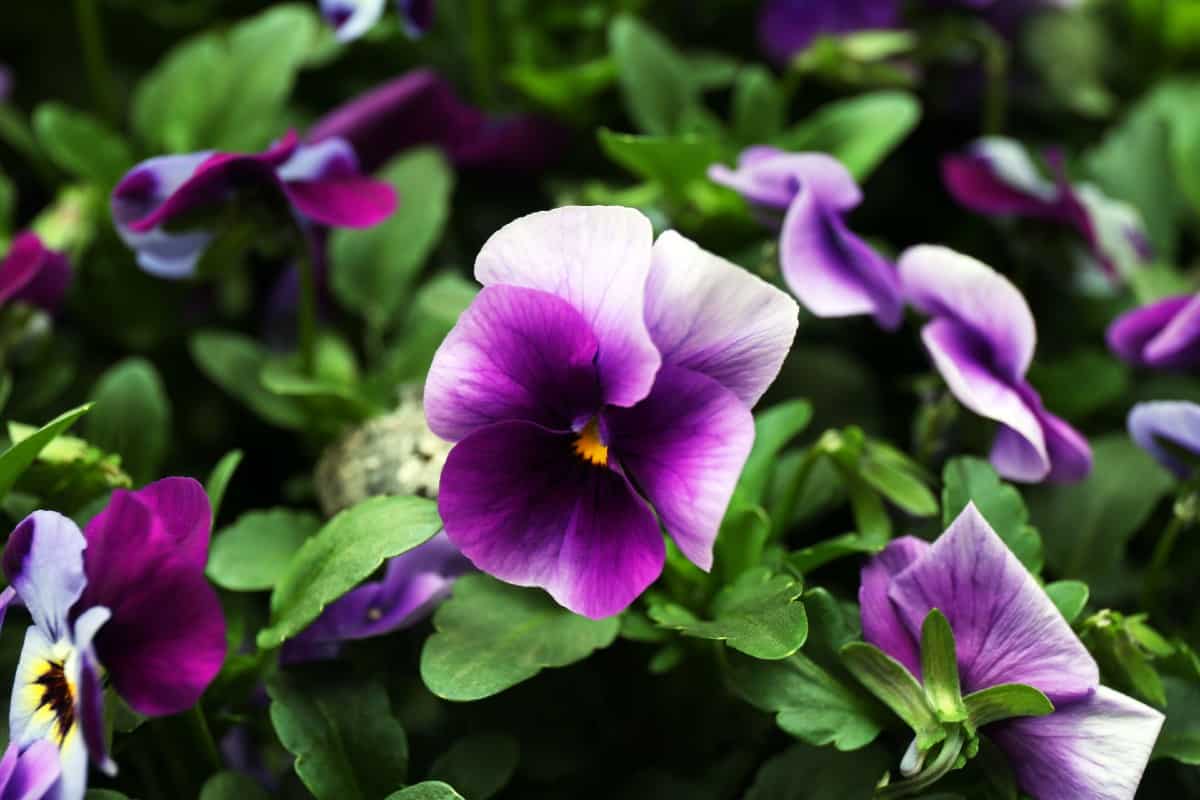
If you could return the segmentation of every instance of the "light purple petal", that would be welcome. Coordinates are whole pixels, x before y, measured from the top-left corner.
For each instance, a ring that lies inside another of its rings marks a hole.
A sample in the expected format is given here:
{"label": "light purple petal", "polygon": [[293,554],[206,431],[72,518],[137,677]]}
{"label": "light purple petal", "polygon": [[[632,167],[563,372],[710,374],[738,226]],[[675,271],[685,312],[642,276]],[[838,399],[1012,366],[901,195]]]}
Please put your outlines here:
{"label": "light purple petal", "polygon": [[36,741],[18,755],[18,747],[11,743],[3,758],[6,763],[12,758],[11,770],[6,769],[6,777],[0,790],[0,800],[41,800],[48,795],[49,790],[58,780],[61,773],[58,750],[50,741]]}
{"label": "light purple petal", "polygon": [[110,200],[112,217],[119,236],[137,255],[139,265],[150,274],[171,279],[187,277],[194,274],[197,262],[213,237],[207,231],[167,232],[161,228],[144,231],[134,231],[131,224],[150,215],[196,172],[197,168],[211,157],[211,151],[192,154],[155,157],[143,162],[130,171],[115,187]]}
{"label": "light purple petal", "polygon": [[1128,416],[1128,430],[1133,441],[1149,453],[1161,464],[1182,479],[1187,479],[1194,471],[1194,464],[1187,461],[1163,445],[1164,441],[1195,455],[1200,459],[1200,405],[1183,401],[1159,401],[1136,404]]}
{"label": "light purple petal", "polygon": [[386,6],[386,0],[320,0],[320,8],[322,16],[330,26],[334,28],[337,41],[347,42],[357,38],[369,31],[381,18]]}
{"label": "light purple petal", "polygon": [[1023,791],[1041,800],[1133,800],[1164,719],[1157,710],[1101,685],[1093,695],[1078,702],[1059,707],[1049,716],[1009,720],[989,727],[986,732],[1005,752]]}
{"label": "light purple petal", "polygon": [[654,246],[652,264],[646,291],[645,321],[653,341],[662,355],[663,362],[705,374],[733,392],[748,407],[753,407],[777,375],[793,341],[798,324],[798,307],[789,296],[747,271],[708,252],[671,230],[661,235]]}
{"label": "light purple petal", "polygon": [[573,452],[573,435],[553,433],[528,422],[504,422],[479,429],[453,448],[442,474],[438,503],[448,538],[480,569],[511,584],[542,587],[567,609],[598,619],[621,612],[660,575],[665,558],[664,542],[655,516],[622,475],[606,467],[589,464]]}
{"label": "light purple petal", "polygon": [[37,235],[31,232],[21,232],[14,237],[6,254],[0,262],[0,305],[12,302],[25,302],[52,312],[57,310],[70,282],[72,273],[69,261],[63,254],[45,247]]}
{"label": "light purple petal", "polygon": [[665,528],[686,557],[704,570],[712,568],[712,549],[722,519],[754,440],[753,418],[748,408],[728,389],[707,376],[675,366],[663,366],[650,396],[630,409],[612,408],[605,413],[609,436],[610,457],[615,455],[657,512]]}
{"label": "light purple petal", "polygon": [[[1111,351],[1132,365],[1167,369],[1186,368],[1200,363],[1200,325],[1200,295],[1185,295],[1166,298],[1122,314],[1108,328],[1106,338]],[[1178,323],[1173,321],[1181,317]]]}
{"label": "light purple petal", "polygon": [[945,614],[953,630],[964,693],[1006,683],[1024,683],[1039,689],[1056,704],[1087,698],[1099,682],[1099,670],[1094,660],[1038,583],[989,526],[973,504],[969,504],[931,548],[929,554],[895,577],[888,592],[913,637],[918,636],[927,613],[935,607]]}
{"label": "light purple petal", "polygon": [[883,551],[872,558],[862,570],[859,598],[863,637],[869,643],[879,648],[902,664],[920,681],[922,675],[918,640],[905,626],[888,594],[892,580],[915,562],[928,555],[930,544],[911,535],[892,540]]}
{"label": "light purple petal", "polygon": [[1031,362],[1036,344],[1036,330],[1032,314],[1021,292],[1006,278],[980,261],[945,247],[922,245],[908,249],[899,260],[900,279],[909,302],[928,315],[953,319],[976,334],[987,346],[987,360],[997,377],[1011,381],[1022,379]]}
{"label": "light purple petal", "polygon": [[57,512],[40,510],[32,513],[19,524],[9,538],[3,556],[4,571],[10,583],[32,616],[36,626],[56,641],[68,635],[69,611],[83,593],[86,583],[83,555],[87,542],[74,522]]}
{"label": "light purple petal", "polygon": [[787,209],[803,185],[812,190],[826,209],[841,212],[847,211],[862,203],[862,193],[850,172],[837,159],[822,153],[793,153],[762,145],[748,148],[739,154],[737,168],[732,170],[722,164],[711,165],[708,172],[710,179],[738,192],[749,202],[761,208],[779,210]]}
{"label": "light purple petal", "polygon": [[778,64],[783,64],[821,35],[833,35],[871,29],[895,27],[900,21],[900,3],[896,0],[767,0],[761,10],[758,23],[758,35],[761,46],[770,59]]}
{"label": "light purple petal", "polygon": [[482,290],[440,346],[431,365],[424,392],[424,405],[430,428],[439,436],[454,442],[493,422],[520,419],[558,430],[570,430],[579,416],[596,414],[601,404],[596,368],[597,340],[581,314],[563,299],[544,291],[508,286],[492,286]]}
{"label": "light purple petal", "polygon": [[104,719],[104,705],[102,673],[94,651],[93,642],[97,633],[111,618],[111,611],[102,607],[91,607],[76,620],[73,641],[74,646],[79,656],[78,671],[74,678],[77,723],[82,733],[91,761],[103,772],[109,775],[116,775],[117,766],[107,752]]}
{"label": "light purple petal", "polygon": [[475,276],[484,286],[505,285],[526,287],[557,295],[572,305],[589,324],[598,342],[596,362],[606,403],[629,407],[648,394],[662,359],[647,330],[644,316],[645,289],[651,265],[652,231],[649,220],[637,210],[613,206],[565,207],[527,215],[499,229],[484,245],[476,259]]}
{"label": "light purple petal", "polygon": [[1135,207],[1107,196],[1093,185],[1084,183],[1071,188],[1071,200],[1074,210],[1073,220],[1077,228],[1088,242],[1095,257],[1108,274],[1114,278],[1127,279],[1137,270],[1153,261],[1153,251],[1142,218]]}
{"label": "light purple petal", "polygon": [[984,214],[1017,215],[1065,221],[1060,186],[1043,175],[1025,149],[1013,140],[997,137],[989,137],[974,142],[965,153],[946,156],[941,163],[944,184],[956,200],[971,210]]}

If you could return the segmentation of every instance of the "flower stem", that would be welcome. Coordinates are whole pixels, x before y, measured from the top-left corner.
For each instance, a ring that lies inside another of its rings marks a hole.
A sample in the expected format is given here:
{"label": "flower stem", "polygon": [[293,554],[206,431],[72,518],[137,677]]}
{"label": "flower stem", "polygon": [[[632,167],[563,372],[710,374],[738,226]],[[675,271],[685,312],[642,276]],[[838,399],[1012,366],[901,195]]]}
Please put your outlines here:
{"label": "flower stem", "polygon": [[192,736],[198,748],[208,767],[214,772],[220,771],[223,765],[222,760],[204,713],[198,702],[190,711],[186,712],[185,719]]}
{"label": "flower stem", "polygon": [[299,344],[303,371],[309,375],[313,375],[316,367],[316,349],[317,307],[316,287],[313,260],[306,241],[296,262],[299,287],[299,299],[297,313]]}
{"label": "flower stem", "polygon": [[982,25],[977,29],[975,38],[980,50],[982,65],[986,79],[986,85],[983,109],[982,128],[985,135],[999,135],[1004,130],[1007,113],[1007,101],[1009,56],[1007,43],[988,27]]}
{"label": "flower stem", "polygon": [[97,0],[75,0],[75,13],[80,39],[80,43],[88,77],[98,111],[112,125],[119,126],[121,122],[120,102],[106,54]]}

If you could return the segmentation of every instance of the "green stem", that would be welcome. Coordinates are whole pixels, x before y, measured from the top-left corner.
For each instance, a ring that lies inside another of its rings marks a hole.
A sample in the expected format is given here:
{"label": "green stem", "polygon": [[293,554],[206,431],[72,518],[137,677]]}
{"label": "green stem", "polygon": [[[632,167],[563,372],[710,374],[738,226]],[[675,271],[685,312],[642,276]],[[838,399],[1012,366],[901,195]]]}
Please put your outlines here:
{"label": "green stem", "polygon": [[1007,114],[1008,71],[1009,64],[1008,45],[1004,40],[989,29],[981,27],[975,37],[981,52],[982,64],[986,78],[986,91],[983,111],[982,126],[985,135],[1000,135],[1003,131]]}
{"label": "green stem", "polygon": [[1158,541],[1153,552],[1150,568],[1150,573],[1155,579],[1155,584],[1165,570],[1172,552],[1181,532],[1188,526],[1188,522],[1176,514],[1171,520],[1163,534]]}
{"label": "green stem", "polygon": [[193,738],[210,770],[215,773],[222,769],[223,763],[218,749],[203,711],[198,702],[184,717]]}
{"label": "green stem", "polygon": [[470,39],[470,58],[477,103],[486,106],[490,105],[493,93],[492,72],[492,32],[493,22],[491,10],[492,4],[491,0],[470,0],[469,9]]}
{"label": "green stem", "polygon": [[311,256],[308,251],[307,243],[303,243],[300,256],[296,259],[299,283],[299,302],[297,312],[299,343],[303,370],[307,375],[314,376],[316,365],[317,301],[314,270]]}
{"label": "green stem", "polygon": [[88,77],[98,111],[112,125],[119,126],[121,122],[120,102],[106,54],[97,0],[75,0],[75,12],[79,33],[81,47]]}

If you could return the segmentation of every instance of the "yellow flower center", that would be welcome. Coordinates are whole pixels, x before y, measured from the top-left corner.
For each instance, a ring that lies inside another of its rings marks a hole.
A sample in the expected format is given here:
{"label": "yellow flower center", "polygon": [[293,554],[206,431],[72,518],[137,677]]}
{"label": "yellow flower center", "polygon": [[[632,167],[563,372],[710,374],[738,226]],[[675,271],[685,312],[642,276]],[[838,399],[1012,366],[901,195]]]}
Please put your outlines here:
{"label": "yellow flower center", "polygon": [[608,456],[608,448],[601,440],[596,419],[591,419],[579,434],[574,443],[574,451],[586,461],[597,466],[607,466]]}
{"label": "yellow flower center", "polygon": [[37,671],[37,678],[29,688],[30,693],[36,695],[35,703],[36,713],[49,716],[53,719],[59,746],[63,746],[75,723],[74,686],[67,677],[64,662],[45,660]]}

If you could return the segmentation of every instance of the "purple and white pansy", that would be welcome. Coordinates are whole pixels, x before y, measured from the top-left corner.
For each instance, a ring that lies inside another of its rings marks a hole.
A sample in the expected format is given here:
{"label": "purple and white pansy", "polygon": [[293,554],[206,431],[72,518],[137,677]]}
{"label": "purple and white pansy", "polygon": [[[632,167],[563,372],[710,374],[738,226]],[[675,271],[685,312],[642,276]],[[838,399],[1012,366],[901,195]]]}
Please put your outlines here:
{"label": "purple and white pansy", "polygon": [[138,712],[152,716],[174,714],[192,707],[220,669],[226,651],[225,624],[217,595],[204,576],[212,512],[202,486],[189,478],[167,478],[135,491],[117,490],[109,503],[82,531],[68,518],[53,511],[35,511],[13,531],[4,552],[3,567],[11,585],[3,594],[4,605],[20,602],[32,616],[17,670],[10,708],[10,740],[27,753],[40,742],[51,742],[59,752],[61,775],[47,796],[56,800],[80,800],[86,790],[88,761],[111,774],[117,768],[105,750],[102,688],[106,680]]}
{"label": "purple and white pansy", "polygon": [[709,178],[740,193],[765,219],[781,221],[779,249],[781,271],[788,286],[810,312],[820,317],[840,317],[871,314],[882,328],[892,330],[899,326],[903,315],[903,303],[895,267],[846,226],[844,217],[862,202],[862,192],[849,171],[836,159],[823,153],[793,153],[766,146],[755,146],[741,152],[735,170],[720,164],[709,167]]}
{"label": "purple and white pansy", "polygon": [[139,265],[148,272],[163,278],[177,279],[191,276],[215,234],[201,225],[191,230],[175,230],[200,214],[216,212],[240,192],[258,190],[274,191],[300,222],[336,227],[370,227],[393,213],[397,200],[392,186],[362,175],[354,149],[346,142],[332,137],[312,144],[302,144],[292,132],[261,154],[237,154],[209,152],[154,157],[134,167],[115,187],[110,200],[113,219],[121,239],[136,252]]}
{"label": "purple and white pansy", "polygon": [[1034,318],[1021,292],[1006,278],[983,263],[944,247],[924,245],[908,249],[899,260],[899,274],[908,303],[931,318],[920,333],[935,366],[956,398],[974,413],[1000,423],[989,459],[1001,475],[1011,480],[1026,482],[1080,480],[1090,472],[1092,460],[1088,441],[1067,423],[1045,409],[1040,397],[1025,377],[1037,345]]}
{"label": "purple and white pansy", "polygon": [[1108,328],[1106,337],[1109,347],[1118,357],[1134,366],[1165,370],[1186,370],[1200,365],[1200,295],[1180,295],[1164,298],[1120,315]]}
{"label": "purple and white pansy", "polygon": [[[338,41],[346,42],[356,39],[370,31],[380,20],[387,5],[387,0],[319,0],[321,13],[328,24],[334,29]],[[412,38],[417,38],[425,34],[433,24],[436,0],[395,0],[405,32]]]}
{"label": "purple and white pansy", "polygon": [[1163,466],[1182,480],[1192,477],[1200,460],[1200,405],[1186,401],[1154,401],[1135,404],[1128,417],[1127,425],[1130,436],[1137,445],[1150,454]]}
{"label": "purple and white pansy", "polygon": [[1042,692],[1054,708],[1045,716],[1016,717],[983,725],[979,730],[1007,755],[1022,791],[1039,800],[1132,800],[1165,717],[1160,712],[1100,684],[1098,665],[1039,584],[997,535],[971,503],[933,544],[909,536],[894,540],[863,568],[859,595],[864,638],[905,667],[919,682],[922,678],[921,637],[926,616],[936,609],[944,615],[952,631],[961,691],[965,695],[1008,684],[1025,684]]}
{"label": "purple and white pansy", "polygon": [[475,276],[485,286],[437,351],[423,392],[427,420],[435,434],[455,443],[440,477],[439,508],[449,540],[480,569],[512,584],[542,586],[563,606],[592,618],[621,612],[661,573],[666,558],[662,527],[689,560],[708,570],[717,530],[755,436],[751,409],[777,375],[797,329],[797,306],[786,294],[671,231],[654,240],[650,220],[635,210],[618,207],[565,207],[517,219],[489,238],[476,259]]}
{"label": "purple and white pansy", "polygon": [[0,261],[0,306],[12,303],[25,303],[52,312],[56,312],[71,281],[72,273],[70,264],[66,256],[45,246],[37,235],[31,232],[22,232],[13,239],[6,254]]}

